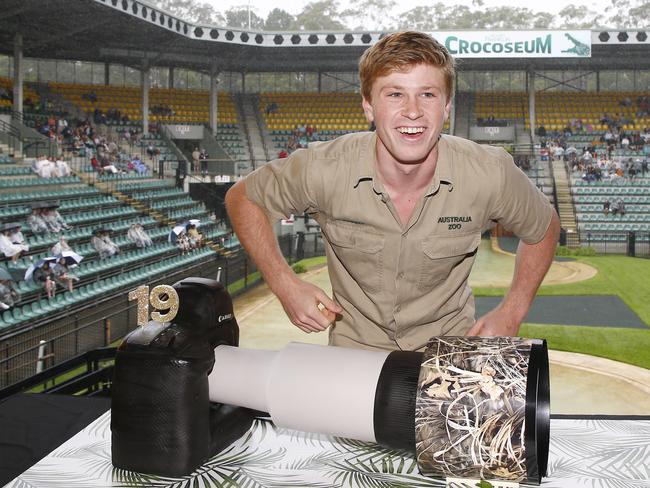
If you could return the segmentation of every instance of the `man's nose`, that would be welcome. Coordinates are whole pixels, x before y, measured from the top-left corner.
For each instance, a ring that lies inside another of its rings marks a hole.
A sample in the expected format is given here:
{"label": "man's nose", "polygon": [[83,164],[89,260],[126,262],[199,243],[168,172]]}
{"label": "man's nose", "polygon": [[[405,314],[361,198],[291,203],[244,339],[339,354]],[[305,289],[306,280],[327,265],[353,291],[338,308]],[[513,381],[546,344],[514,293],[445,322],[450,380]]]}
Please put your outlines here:
{"label": "man's nose", "polygon": [[408,97],[405,102],[403,113],[404,116],[410,119],[417,119],[422,115],[422,111],[417,97]]}

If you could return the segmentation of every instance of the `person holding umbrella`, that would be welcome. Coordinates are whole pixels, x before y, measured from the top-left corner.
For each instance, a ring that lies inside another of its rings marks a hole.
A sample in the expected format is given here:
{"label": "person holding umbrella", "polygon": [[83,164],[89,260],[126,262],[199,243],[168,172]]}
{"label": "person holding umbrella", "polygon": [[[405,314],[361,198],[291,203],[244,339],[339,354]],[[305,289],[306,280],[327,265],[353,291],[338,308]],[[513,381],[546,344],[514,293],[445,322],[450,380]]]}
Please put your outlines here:
{"label": "person holding umbrella", "polygon": [[43,260],[41,265],[37,265],[42,262],[40,260],[32,271],[32,278],[35,283],[43,288],[47,295],[48,299],[51,299],[55,297],[56,289],[56,284],[54,280],[53,271],[50,265],[50,260]]}
{"label": "person holding umbrella", "polygon": [[199,233],[196,224],[189,222],[186,228],[187,232],[187,236],[191,248],[195,249],[201,246],[203,242],[203,234]]}
{"label": "person holding umbrella", "polygon": [[56,261],[52,269],[52,271],[55,282],[63,287],[67,287],[68,291],[73,292],[73,283],[80,280],[77,276],[69,272],[69,268],[68,267],[69,263],[77,263],[72,257],[68,258],[62,255],[56,257]]}

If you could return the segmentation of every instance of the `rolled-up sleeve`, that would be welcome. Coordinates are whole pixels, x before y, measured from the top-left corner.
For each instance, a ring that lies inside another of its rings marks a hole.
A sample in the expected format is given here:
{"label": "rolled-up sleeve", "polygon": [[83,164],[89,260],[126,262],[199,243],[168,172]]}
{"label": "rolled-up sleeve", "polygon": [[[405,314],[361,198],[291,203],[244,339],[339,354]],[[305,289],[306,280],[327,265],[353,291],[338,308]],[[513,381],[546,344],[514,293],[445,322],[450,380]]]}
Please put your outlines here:
{"label": "rolled-up sleeve", "polygon": [[316,204],[313,197],[311,175],[311,158],[308,150],[298,150],[286,158],[272,161],[247,176],[245,182],[247,197],[262,208],[270,221],[274,222],[283,218],[287,218],[292,214],[301,214],[315,208]]}
{"label": "rolled-up sleeve", "polygon": [[508,154],[504,152],[500,166],[501,175],[497,203],[491,216],[492,220],[499,222],[508,230],[512,232],[527,244],[534,244],[542,240],[551,222],[553,208],[549,200],[533,183],[528,176],[519,169]]}

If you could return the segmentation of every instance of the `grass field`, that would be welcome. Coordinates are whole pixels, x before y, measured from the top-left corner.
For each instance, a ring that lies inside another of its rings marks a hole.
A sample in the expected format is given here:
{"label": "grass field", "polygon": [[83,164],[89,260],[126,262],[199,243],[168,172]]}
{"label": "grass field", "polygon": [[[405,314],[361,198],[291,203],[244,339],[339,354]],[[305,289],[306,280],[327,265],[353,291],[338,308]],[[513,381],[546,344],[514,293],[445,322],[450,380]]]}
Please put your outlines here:
{"label": "grass field", "polygon": [[[575,258],[599,270],[594,278],[580,282],[541,287],[537,295],[569,296],[574,295],[618,295],[641,319],[645,324],[650,326],[650,260],[623,256],[594,256]],[[524,324],[520,335],[546,338],[551,348],[559,350],[584,353],[616,360],[650,369],[650,327],[646,330],[634,329],[537,324]],[[475,288],[474,293],[478,296],[499,296],[506,292],[504,288]]]}

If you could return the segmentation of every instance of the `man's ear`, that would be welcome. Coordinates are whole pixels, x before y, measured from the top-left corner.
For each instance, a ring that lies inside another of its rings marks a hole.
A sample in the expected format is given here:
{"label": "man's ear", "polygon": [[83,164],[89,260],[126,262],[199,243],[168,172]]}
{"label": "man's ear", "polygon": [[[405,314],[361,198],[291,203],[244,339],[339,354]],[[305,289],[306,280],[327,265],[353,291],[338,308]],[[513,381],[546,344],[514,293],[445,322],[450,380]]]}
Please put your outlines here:
{"label": "man's ear", "polygon": [[372,105],[365,97],[362,97],[362,107],[364,111],[366,117],[369,123],[372,123],[374,120],[374,113]]}
{"label": "man's ear", "polygon": [[444,108],[444,112],[445,116],[444,119],[445,121],[448,120],[450,114],[452,103],[453,98],[451,96],[448,101],[446,103]]}

